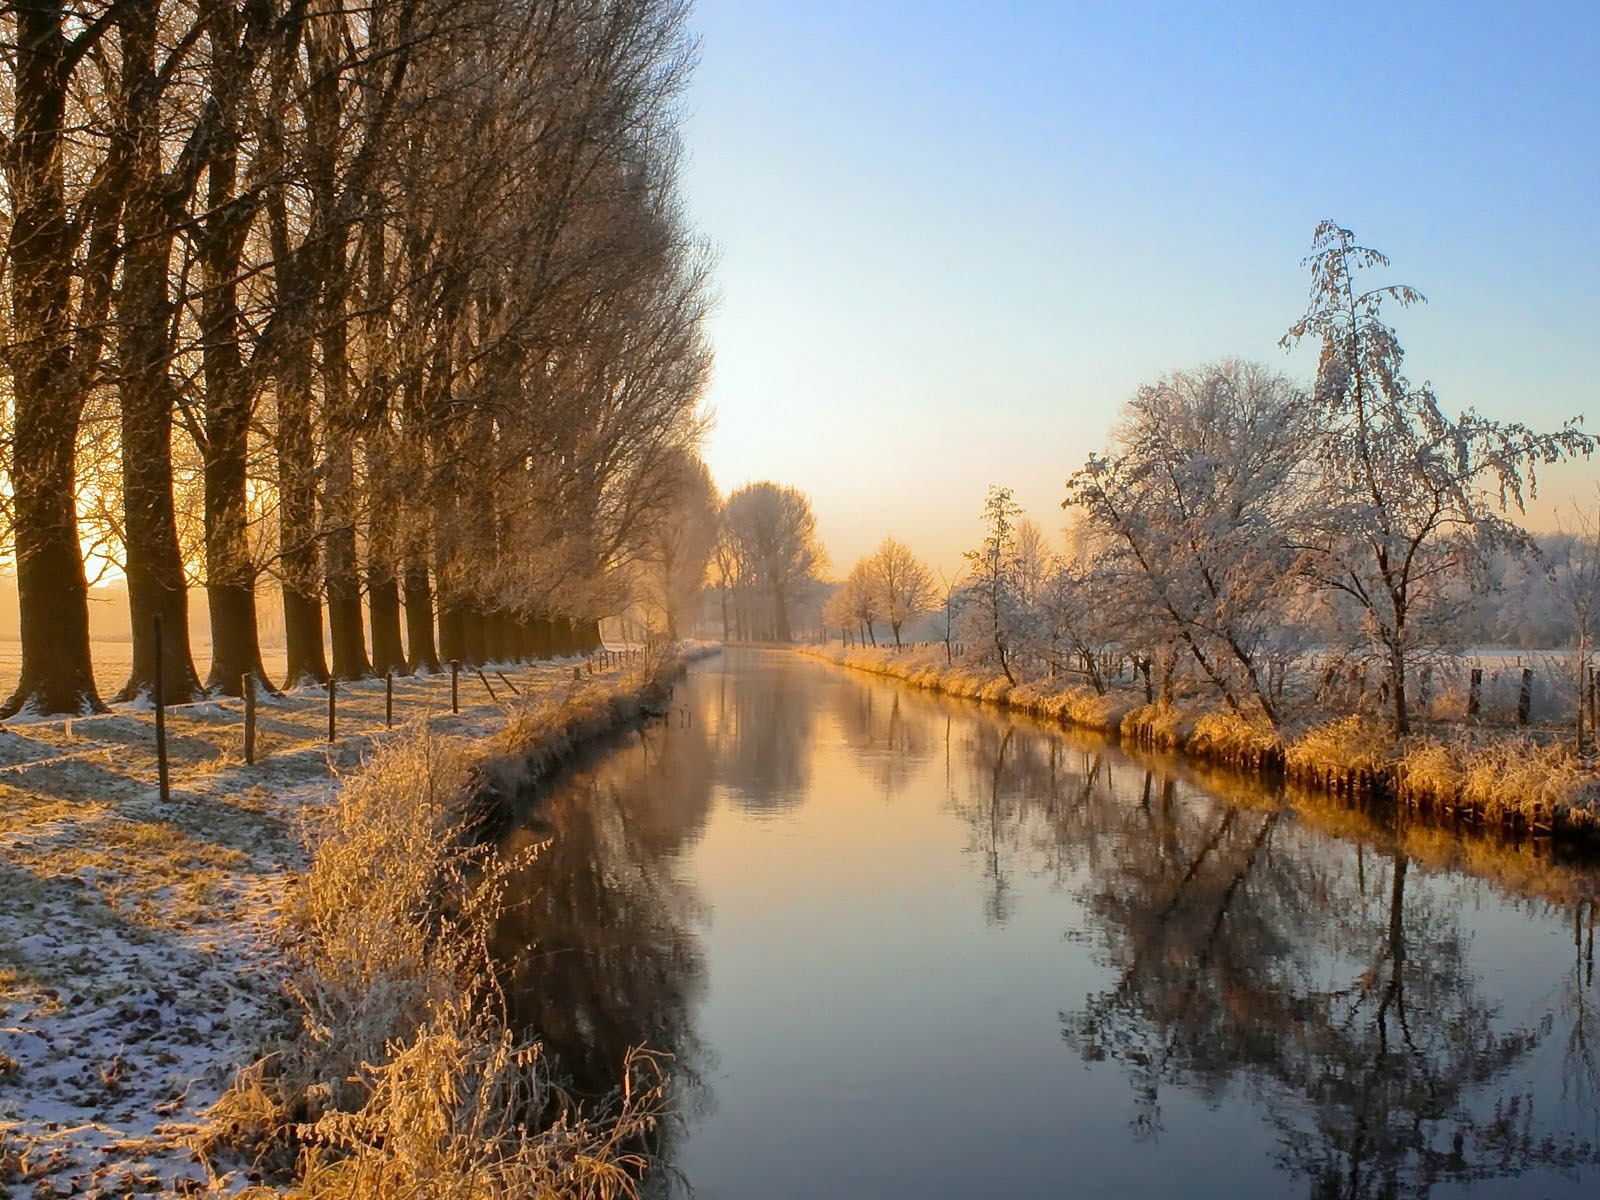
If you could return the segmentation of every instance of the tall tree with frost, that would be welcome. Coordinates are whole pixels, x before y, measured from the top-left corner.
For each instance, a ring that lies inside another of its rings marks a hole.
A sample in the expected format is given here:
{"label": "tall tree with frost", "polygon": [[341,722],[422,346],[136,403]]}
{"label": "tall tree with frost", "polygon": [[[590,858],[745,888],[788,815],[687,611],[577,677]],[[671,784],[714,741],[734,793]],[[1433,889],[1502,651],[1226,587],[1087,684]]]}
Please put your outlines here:
{"label": "tall tree with frost", "polygon": [[876,645],[873,623],[882,618],[881,593],[872,576],[871,559],[865,558],[856,563],[843,583],[825,604],[822,613],[824,625],[839,625],[842,631],[853,625],[859,629],[862,639]]}
{"label": "tall tree with frost", "polygon": [[113,13],[103,5],[80,13],[57,1],[8,7],[3,34],[8,44],[5,85],[12,124],[8,135],[0,135],[0,160],[7,183],[5,264],[11,311],[5,354],[12,410],[7,467],[12,495],[22,663],[16,691],[0,708],[0,718],[25,710],[43,714],[102,711],[90,661],[87,580],[78,536],[75,443],[86,401],[100,361],[117,258],[123,169],[108,153],[93,157],[89,115],[81,109],[83,77],[90,75]]}
{"label": "tall tree with frost", "polygon": [[1493,421],[1469,409],[1453,420],[1443,413],[1429,385],[1412,385],[1402,373],[1403,349],[1381,313],[1385,301],[1404,307],[1425,300],[1414,288],[1399,284],[1365,286],[1364,272],[1390,264],[1386,255],[1357,243],[1351,231],[1326,220],[1314,232],[1309,309],[1281,340],[1286,349],[1309,337],[1322,346],[1313,396],[1319,430],[1306,458],[1322,473],[1323,504],[1308,509],[1300,539],[1308,572],[1319,585],[1350,597],[1362,613],[1367,638],[1384,663],[1392,731],[1397,736],[1409,733],[1408,667],[1418,654],[1443,642],[1448,628],[1448,590],[1491,545],[1522,545],[1526,536],[1503,515],[1513,506],[1520,512],[1536,487],[1536,464],[1592,452],[1595,440],[1567,423],[1559,432],[1538,434],[1521,423]]}
{"label": "tall tree with frost", "polygon": [[975,610],[983,639],[993,650],[1001,670],[1009,683],[1017,683],[1010,661],[1023,614],[1020,593],[1017,529],[1022,510],[1014,501],[1012,489],[991,485],[983,510],[985,537],[981,547],[964,554],[969,566],[966,602]]}

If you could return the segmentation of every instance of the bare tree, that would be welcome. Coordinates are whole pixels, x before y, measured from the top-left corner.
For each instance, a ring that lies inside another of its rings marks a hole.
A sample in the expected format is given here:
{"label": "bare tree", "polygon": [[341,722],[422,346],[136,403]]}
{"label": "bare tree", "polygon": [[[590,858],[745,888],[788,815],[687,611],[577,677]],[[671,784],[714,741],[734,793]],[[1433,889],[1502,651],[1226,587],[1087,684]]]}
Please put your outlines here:
{"label": "bare tree", "polygon": [[887,537],[867,562],[872,585],[880,600],[882,612],[892,629],[896,647],[901,647],[901,629],[907,620],[931,608],[936,598],[930,571],[906,546],[892,537]]}
{"label": "bare tree", "polygon": [[985,535],[981,548],[965,552],[969,575],[963,605],[977,623],[978,633],[984,646],[983,658],[990,650],[1009,683],[1017,683],[1010,659],[1022,634],[1026,613],[1022,598],[1017,539],[1018,522],[1022,512],[1009,487],[990,486],[983,511]]}
{"label": "bare tree", "polygon": [[1573,516],[1559,538],[1553,539],[1544,557],[1556,598],[1569,625],[1576,704],[1575,734],[1577,750],[1581,755],[1585,747],[1585,691],[1597,634],[1600,630],[1600,491],[1597,491],[1595,502],[1588,508],[1573,504]]}
{"label": "bare tree", "polygon": [[742,574],[764,592],[770,608],[761,627],[774,641],[791,641],[790,611],[800,589],[813,582],[825,558],[815,535],[815,519],[808,499],[796,489],[768,482],[752,483],[730,495],[724,506],[724,519],[745,568]]}
{"label": "bare tree", "polygon": [[1525,535],[1503,515],[1511,506],[1520,511],[1536,485],[1536,464],[1592,452],[1595,440],[1569,423],[1556,433],[1539,434],[1522,424],[1493,421],[1470,410],[1453,419],[1445,416],[1428,384],[1414,385],[1402,374],[1403,352],[1395,332],[1381,317],[1386,300],[1405,307],[1424,299],[1415,289],[1398,283],[1367,287],[1362,273],[1390,262],[1381,252],[1358,244],[1351,231],[1324,220],[1313,236],[1310,308],[1282,339],[1286,348],[1312,337],[1322,346],[1314,394],[1316,438],[1305,457],[1320,471],[1318,506],[1308,506],[1298,540],[1308,572],[1319,586],[1341,593],[1358,607],[1374,649],[1384,661],[1392,730],[1398,736],[1410,732],[1409,667],[1418,654],[1447,642],[1454,613],[1449,586],[1459,583],[1492,546],[1525,546]]}
{"label": "bare tree", "polygon": [[1071,478],[1066,506],[1075,506],[1125,561],[1136,604],[1165,620],[1209,681],[1235,711],[1252,702],[1275,725],[1279,717],[1260,664],[1264,644],[1282,614],[1281,603],[1296,571],[1287,520],[1304,491],[1304,447],[1311,432],[1311,410],[1304,391],[1258,364],[1224,360],[1193,370],[1176,372],[1140,389],[1126,407],[1109,457],[1095,456]]}

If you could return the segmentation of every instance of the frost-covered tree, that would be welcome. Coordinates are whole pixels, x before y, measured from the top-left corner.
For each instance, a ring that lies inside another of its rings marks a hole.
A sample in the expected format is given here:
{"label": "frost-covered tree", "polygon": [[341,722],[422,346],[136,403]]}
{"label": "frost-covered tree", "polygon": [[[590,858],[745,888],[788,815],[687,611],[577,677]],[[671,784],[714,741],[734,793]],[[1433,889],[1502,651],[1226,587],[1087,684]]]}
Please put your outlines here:
{"label": "frost-covered tree", "polygon": [[1103,665],[1109,652],[1119,650],[1126,613],[1126,590],[1114,564],[1114,556],[1082,546],[1079,553],[1058,559],[1044,584],[1039,599],[1041,652],[1054,670],[1079,671],[1097,693],[1105,694],[1110,683]]}
{"label": "frost-covered tree", "polygon": [[759,624],[762,632],[779,642],[791,641],[791,610],[801,591],[814,581],[826,558],[815,535],[815,518],[808,498],[796,489],[765,481],[751,484],[730,495],[724,507],[723,519],[740,561],[740,576],[751,583],[754,591],[770,604]]}
{"label": "frost-covered tree", "polygon": [[1322,347],[1314,391],[1315,439],[1303,448],[1304,458],[1318,471],[1319,504],[1304,508],[1298,540],[1307,572],[1321,587],[1342,593],[1358,608],[1370,647],[1384,662],[1393,733],[1401,736],[1410,730],[1409,668],[1419,655],[1449,643],[1459,584],[1490,547],[1525,545],[1525,534],[1503,515],[1513,507],[1520,512],[1536,486],[1535,465],[1593,451],[1594,440],[1568,424],[1556,433],[1537,433],[1522,423],[1494,421],[1470,410],[1453,419],[1443,413],[1430,385],[1413,385],[1402,372],[1403,352],[1395,331],[1382,318],[1386,301],[1404,307],[1424,300],[1417,290],[1402,284],[1366,285],[1363,273],[1390,262],[1380,251],[1358,244],[1351,231],[1326,220],[1314,232],[1309,309],[1281,340],[1286,348],[1311,337]]}
{"label": "frost-covered tree", "polygon": [[891,536],[886,538],[875,553],[867,560],[870,581],[885,619],[890,623],[897,649],[901,646],[901,629],[907,620],[931,608],[936,598],[930,571],[905,545]]}
{"label": "frost-covered tree", "polygon": [[863,558],[856,563],[844,581],[823,607],[824,624],[837,625],[843,630],[853,626],[859,630],[862,639],[876,645],[874,623],[882,618],[881,594],[872,577],[871,560]]}
{"label": "frost-covered tree", "polygon": [[700,595],[719,530],[719,499],[708,469],[696,455],[683,451],[669,469],[670,506],[658,515],[645,532],[639,565],[642,598],[651,611],[661,616],[668,639],[677,640]]}
{"label": "frost-covered tree", "polygon": [[1127,404],[1109,455],[1095,455],[1070,479],[1065,507],[1073,507],[1118,560],[1130,592],[1125,604],[1161,620],[1233,710],[1255,707],[1274,725],[1280,718],[1260,661],[1294,577],[1295,553],[1289,546],[1287,515],[1300,505],[1304,474],[1304,450],[1311,433],[1311,408],[1306,394],[1289,380],[1257,364],[1228,359],[1197,368],[1174,372],[1141,389]]}
{"label": "frost-covered tree", "polygon": [[1561,537],[1550,540],[1543,558],[1548,571],[1550,590],[1564,622],[1572,653],[1572,669],[1575,686],[1577,714],[1575,727],[1578,751],[1582,753],[1584,746],[1584,713],[1586,677],[1592,660],[1596,639],[1600,632],[1600,492],[1592,508],[1575,507],[1573,517]]}
{"label": "frost-covered tree", "polygon": [[1015,503],[1011,488],[991,485],[982,511],[985,536],[981,547],[964,553],[969,568],[962,606],[975,627],[975,639],[981,644],[980,657],[987,658],[992,655],[1009,683],[1017,683],[1011,661],[1027,617],[1022,595],[1017,531],[1023,510]]}

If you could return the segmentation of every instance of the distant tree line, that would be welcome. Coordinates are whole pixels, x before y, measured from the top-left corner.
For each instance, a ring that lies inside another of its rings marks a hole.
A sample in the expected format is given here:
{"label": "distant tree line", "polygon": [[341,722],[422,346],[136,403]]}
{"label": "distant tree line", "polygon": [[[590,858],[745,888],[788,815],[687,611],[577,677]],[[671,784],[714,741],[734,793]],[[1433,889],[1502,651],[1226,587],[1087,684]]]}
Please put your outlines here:
{"label": "distant tree line", "polygon": [[[127,576],[134,666],[119,695],[144,693],[157,673],[156,617],[168,698],[237,693],[247,676],[265,684],[256,611],[266,585],[281,593],[289,684],[584,649],[646,563],[673,556],[671,525],[705,496],[696,405],[707,375],[705,255],[680,212],[676,104],[693,57],[683,0],[369,0],[311,5],[302,0],[55,1],[8,5],[0,19],[10,126],[0,137],[5,251],[0,263],[5,522],[19,590],[22,678],[0,712],[78,713],[103,707],[89,657],[86,556]],[[205,588],[213,646],[203,684],[189,646],[187,586]]]}

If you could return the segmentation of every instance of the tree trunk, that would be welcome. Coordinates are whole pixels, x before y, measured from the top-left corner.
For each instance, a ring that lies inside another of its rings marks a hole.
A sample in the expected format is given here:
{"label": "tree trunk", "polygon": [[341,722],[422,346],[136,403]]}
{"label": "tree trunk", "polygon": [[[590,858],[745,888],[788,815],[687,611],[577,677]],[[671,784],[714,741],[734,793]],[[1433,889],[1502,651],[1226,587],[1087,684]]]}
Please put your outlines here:
{"label": "tree trunk", "polygon": [[[214,694],[238,696],[246,673],[269,689],[260,652],[255,593],[256,571],[248,545],[248,438],[252,402],[242,365],[237,281],[248,214],[235,195],[237,172],[237,130],[230,115],[213,141],[208,167],[208,219],[199,241],[204,292],[201,303],[202,368],[205,387],[205,435],[202,450],[206,586],[212,636],[212,658],[205,687]],[[213,92],[221,96],[227,87],[217,79],[221,67],[213,67]],[[224,20],[231,9],[220,3],[216,12]]]}
{"label": "tree trunk", "polygon": [[599,620],[588,619],[576,622],[576,631],[579,653],[589,654],[598,650],[602,644],[599,629]]}
{"label": "tree trunk", "polygon": [[572,657],[576,651],[571,620],[565,617],[554,617],[551,622],[552,634],[552,656],[558,658]]}
{"label": "tree trunk", "polygon": [[461,607],[462,654],[459,656],[462,662],[475,666],[480,666],[486,661],[485,620],[483,612],[476,602],[469,602]]}
{"label": "tree trunk", "polygon": [[1396,737],[1406,736],[1410,731],[1410,726],[1407,699],[1407,674],[1404,650],[1399,645],[1391,644],[1389,651],[1389,678],[1392,712],[1392,730]]}
{"label": "tree trunk", "polygon": [[38,3],[22,7],[17,17],[9,177],[12,218],[8,241],[12,308],[10,360],[14,414],[10,478],[12,485],[22,664],[17,689],[0,710],[3,717],[25,710],[43,715],[105,711],[93,680],[88,629],[87,585],[76,524],[75,438],[86,396],[85,381],[73,361],[70,311],[75,243],[65,206],[62,136],[68,69],[60,3]]}
{"label": "tree trunk", "polygon": [[440,657],[446,662],[454,661],[467,662],[465,638],[465,627],[464,610],[458,603],[440,596],[438,617]]}
{"label": "tree trunk", "polygon": [[533,652],[535,658],[548,661],[554,656],[553,626],[550,618],[543,616],[532,618],[531,625]]}
{"label": "tree trunk", "polygon": [[391,566],[375,556],[368,555],[368,600],[372,633],[372,668],[377,674],[404,673],[407,669],[407,660],[402,640],[400,608],[400,584]]}
{"label": "tree trunk", "polygon": [[340,233],[329,240],[321,366],[327,443],[322,500],[325,532],[324,563],[333,674],[341,680],[355,680],[370,676],[372,669],[366,650],[358,558],[354,448],[357,427],[350,410],[348,335],[346,320],[347,269],[345,237]]}
{"label": "tree trunk", "polygon": [[786,588],[780,584],[774,586],[773,591],[775,618],[774,640],[783,643],[788,643],[792,640],[787,609]]}
{"label": "tree trunk", "polygon": [[433,604],[427,568],[419,563],[414,563],[406,569],[404,577],[404,595],[407,639],[409,652],[407,666],[413,672],[437,673],[441,667],[439,654],[435,644],[433,621]]}
{"label": "tree trunk", "polygon": [[[117,140],[124,142],[130,180],[124,202],[124,258],[118,302],[119,405],[124,519],[125,564],[132,637],[132,670],[118,698],[129,701],[154,689],[159,672],[164,698],[173,704],[194,701],[202,694],[190,651],[186,581],[177,533],[172,480],[171,434],[176,391],[168,372],[173,356],[170,281],[172,224],[166,219],[161,172],[154,50],[157,13],[153,5],[136,5],[126,10],[119,23],[123,76]],[[157,616],[162,624],[158,659]]]}
{"label": "tree trunk", "polygon": [[298,328],[289,335],[292,343],[285,349],[279,369],[277,446],[279,493],[280,554],[287,666],[286,686],[327,683],[328,672],[324,646],[319,580],[311,407],[309,344]]}

